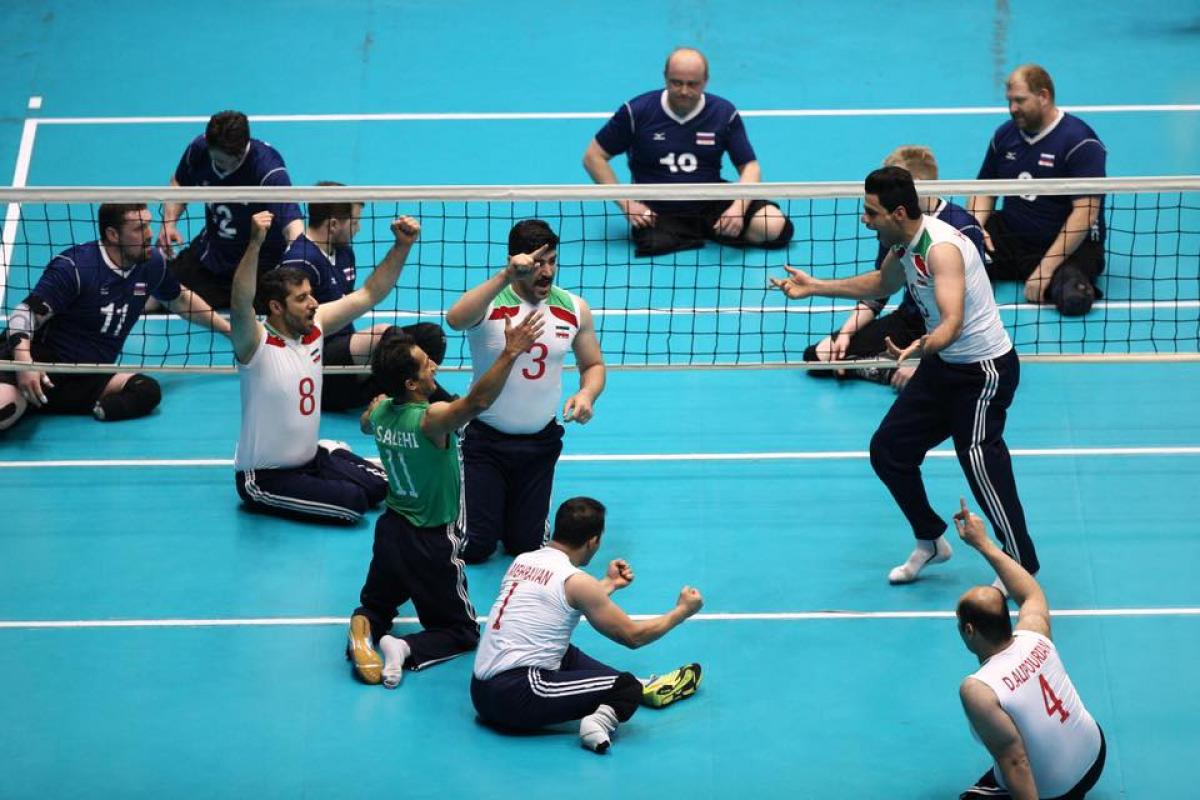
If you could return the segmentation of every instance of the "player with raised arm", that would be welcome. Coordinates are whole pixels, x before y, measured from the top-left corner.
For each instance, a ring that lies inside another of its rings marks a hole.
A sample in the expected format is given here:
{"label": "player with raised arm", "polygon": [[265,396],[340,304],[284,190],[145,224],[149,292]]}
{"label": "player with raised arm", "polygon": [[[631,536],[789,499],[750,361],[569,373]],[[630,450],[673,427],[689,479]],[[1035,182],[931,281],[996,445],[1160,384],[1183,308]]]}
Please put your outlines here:
{"label": "player with raised arm", "polygon": [[[339,442],[318,441],[321,411],[323,330],[337,330],[370,310],[390,292],[421,229],[417,220],[406,216],[392,221],[391,228],[395,241],[363,287],[323,306],[314,298],[306,273],[289,268],[271,270],[258,279],[260,250],[272,226],[272,214],[263,210],[251,218],[251,236],[233,278],[231,315],[233,344],[241,383],[242,423],[234,461],[237,491],[250,509],[285,516],[324,521],[357,522],[368,508],[383,501],[387,492],[386,474]],[[267,317],[259,323],[255,310],[256,293]]]}
{"label": "player with raised arm", "polygon": [[1012,626],[1004,592],[995,586],[975,586],[960,597],[956,612],[958,631],[966,647],[978,658],[981,667],[960,684],[960,697],[973,733],[993,757],[995,765],[961,796],[962,800],[990,798],[1081,800],[1096,783],[1104,768],[1106,748],[1103,732],[1082,703],[1052,641],[1050,614],[1044,593],[1034,578],[989,539],[982,520],[960,499],[960,510],[953,518],[960,538],[985,558],[1018,608],[1017,624]]}
{"label": "player with raised arm", "polygon": [[555,285],[558,237],[543,220],[534,219],[517,222],[509,232],[507,265],[487,280],[464,293],[446,313],[446,322],[453,330],[466,330],[475,376],[483,374],[504,346],[504,320],[525,315],[532,311],[546,312],[548,323],[540,337],[519,360],[496,403],[467,426],[463,441],[466,507],[466,540],[462,554],[466,563],[479,563],[491,557],[499,541],[513,555],[537,549],[546,541],[554,472],[562,447],[564,429],[555,416],[562,393],[563,366],[568,352],[573,353],[579,376],[579,389],[562,404],[562,421],[585,424],[593,417],[594,405],[605,386],[606,371],[589,306],[582,298]]}

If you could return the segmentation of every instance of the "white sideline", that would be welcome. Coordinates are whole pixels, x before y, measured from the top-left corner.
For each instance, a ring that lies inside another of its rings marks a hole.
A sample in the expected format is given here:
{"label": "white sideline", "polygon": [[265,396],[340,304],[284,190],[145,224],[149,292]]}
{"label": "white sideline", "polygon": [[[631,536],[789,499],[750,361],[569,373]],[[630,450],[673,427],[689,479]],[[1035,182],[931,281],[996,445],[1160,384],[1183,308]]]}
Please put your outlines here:
{"label": "white sideline", "polygon": [[[249,115],[249,121],[257,123],[338,122],[516,121],[609,119],[611,111],[592,112],[465,112],[279,114]],[[742,117],[754,118],[936,116],[1006,115],[1008,109],[998,106],[968,107],[871,108],[845,109],[769,109],[740,111]],[[48,117],[41,119],[42,124],[57,125],[203,124],[209,119],[206,115],[170,116]],[[1186,113],[1200,111],[1200,104],[1062,105],[1063,110],[1076,113]]]}
{"label": "white sideline", "polygon": [[[75,620],[0,620],[0,630],[17,629],[177,628],[210,627],[289,627],[347,625],[347,616],[327,617],[206,618]],[[797,612],[700,613],[690,619],[696,621],[724,622],[729,621],[797,621],[887,619],[953,619],[954,611],[812,611]],[[1052,617],[1159,617],[1200,616],[1200,607],[1164,607],[1160,608],[1117,608],[1052,610]],[[418,624],[417,617],[399,617],[394,621],[404,624]],[[631,614],[632,619],[641,620],[655,618],[653,614]],[[488,618],[481,616],[476,619],[482,623]]]}
{"label": "white sideline", "polygon": [[[7,206],[0,242],[4,243],[0,250],[0,308],[6,308],[5,301],[8,275],[20,219],[20,203],[10,202]],[[39,120],[27,118],[24,122],[11,187],[22,188],[26,186],[32,158]]]}
{"label": "white sideline", "polygon": [[[838,460],[869,459],[869,451],[811,451],[785,452],[712,453],[568,454],[561,456],[560,462],[614,463],[645,462],[722,462],[747,461]],[[233,460],[228,458],[190,459],[83,459],[61,460],[16,460],[0,461],[0,469],[63,468],[196,467],[233,467]],[[1200,455],[1200,446],[1134,447],[1018,448],[1010,451],[1014,457],[1184,456]],[[957,458],[954,450],[939,449],[928,452],[929,458]],[[379,459],[372,457],[369,461],[379,464]]]}

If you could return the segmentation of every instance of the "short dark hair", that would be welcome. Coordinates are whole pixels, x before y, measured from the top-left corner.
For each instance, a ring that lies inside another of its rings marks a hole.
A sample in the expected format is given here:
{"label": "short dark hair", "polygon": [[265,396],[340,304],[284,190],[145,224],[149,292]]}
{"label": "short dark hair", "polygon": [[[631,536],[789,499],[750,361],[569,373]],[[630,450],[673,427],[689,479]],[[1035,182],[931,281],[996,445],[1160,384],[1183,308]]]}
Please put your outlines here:
{"label": "short dark hair", "polygon": [[903,207],[908,215],[909,219],[916,220],[921,216],[920,204],[911,173],[900,166],[887,166],[872,171],[865,180],[865,192],[877,196],[884,209],[890,213],[898,207]]}
{"label": "short dark hair", "polygon": [[144,203],[104,203],[99,206],[97,217],[97,223],[100,241],[105,241],[105,231],[110,227],[120,229],[125,220],[126,214],[139,212],[149,207]]}
{"label": "short dark hair", "polygon": [[[320,226],[331,219],[350,219],[353,215],[354,206],[363,206],[363,203],[344,201],[346,202],[310,203],[308,207],[309,225],[315,228]],[[344,186],[345,184],[333,181],[320,181],[316,185],[320,187],[339,186]]]}
{"label": "short dark hair", "polygon": [[603,534],[605,521],[605,506],[597,500],[587,497],[575,497],[563,502],[556,513],[552,540],[574,547],[581,546],[594,537]]}
{"label": "short dark hair", "polygon": [[278,267],[267,271],[259,276],[255,304],[257,312],[264,314],[270,314],[269,302],[273,300],[285,305],[292,288],[305,282],[309,282],[309,274],[302,270],[294,267]]}
{"label": "short dark hair", "polygon": [[229,155],[241,155],[250,141],[249,124],[246,115],[242,112],[231,110],[225,110],[212,115],[206,127],[205,138],[210,149],[216,149]]}
{"label": "short dark hair", "polygon": [[543,219],[527,219],[516,223],[510,231],[508,238],[508,255],[514,255],[522,253],[530,253],[547,244],[556,249],[559,242],[559,237]]}
{"label": "short dark hair", "polygon": [[371,374],[383,392],[393,397],[403,397],[406,393],[405,382],[418,377],[420,366],[413,352],[418,345],[412,336],[398,329],[389,329],[388,334],[381,339],[375,348],[371,360]]}
{"label": "short dark hair", "polygon": [[956,611],[960,630],[963,625],[970,623],[983,638],[990,643],[997,644],[1007,641],[1012,635],[1012,626],[1006,603],[1001,595],[999,604],[979,602],[971,593],[960,599]]}
{"label": "short dark hair", "polygon": [[1048,92],[1049,99],[1055,102],[1055,87],[1051,77],[1045,68],[1037,64],[1030,63],[1017,67],[1011,77],[1023,80],[1031,93],[1037,94],[1044,90]]}

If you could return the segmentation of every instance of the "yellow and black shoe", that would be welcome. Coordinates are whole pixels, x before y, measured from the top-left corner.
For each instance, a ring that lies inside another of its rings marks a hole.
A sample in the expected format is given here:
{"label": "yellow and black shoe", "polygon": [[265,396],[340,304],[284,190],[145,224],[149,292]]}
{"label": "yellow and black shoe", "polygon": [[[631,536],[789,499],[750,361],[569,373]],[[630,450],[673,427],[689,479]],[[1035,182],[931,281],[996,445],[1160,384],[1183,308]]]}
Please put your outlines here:
{"label": "yellow and black shoe", "polygon": [[365,683],[377,686],[381,681],[383,662],[372,641],[370,623],[365,616],[358,614],[351,617],[348,635],[347,658],[353,662],[355,673]]}
{"label": "yellow and black shoe", "polygon": [[642,704],[649,706],[660,708],[690,696],[695,693],[701,681],[702,673],[701,667],[697,662],[679,668],[663,675],[651,679],[643,688]]}

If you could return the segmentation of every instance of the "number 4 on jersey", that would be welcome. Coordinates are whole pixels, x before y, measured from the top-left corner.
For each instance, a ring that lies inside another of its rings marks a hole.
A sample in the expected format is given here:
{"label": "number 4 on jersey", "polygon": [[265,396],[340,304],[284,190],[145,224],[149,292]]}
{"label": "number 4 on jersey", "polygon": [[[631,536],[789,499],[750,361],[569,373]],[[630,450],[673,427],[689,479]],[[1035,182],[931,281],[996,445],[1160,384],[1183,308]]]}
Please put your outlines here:
{"label": "number 4 on jersey", "polygon": [[1064,707],[1061,700],[1056,696],[1044,676],[1039,674],[1039,682],[1046,711],[1048,716],[1054,716],[1057,712],[1060,716],[1060,723],[1065,723],[1070,716],[1068,711]]}

